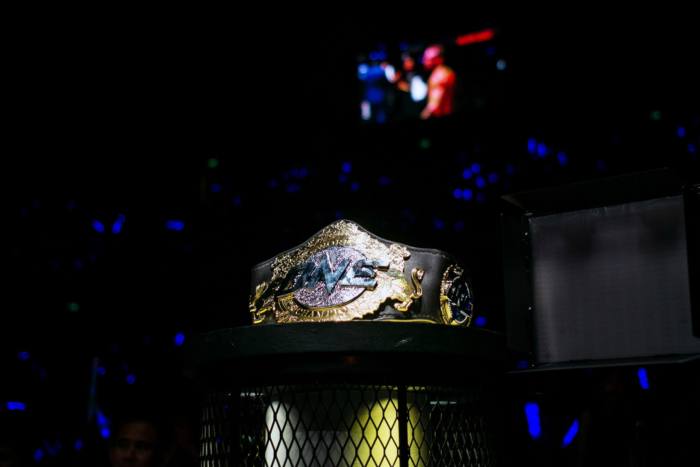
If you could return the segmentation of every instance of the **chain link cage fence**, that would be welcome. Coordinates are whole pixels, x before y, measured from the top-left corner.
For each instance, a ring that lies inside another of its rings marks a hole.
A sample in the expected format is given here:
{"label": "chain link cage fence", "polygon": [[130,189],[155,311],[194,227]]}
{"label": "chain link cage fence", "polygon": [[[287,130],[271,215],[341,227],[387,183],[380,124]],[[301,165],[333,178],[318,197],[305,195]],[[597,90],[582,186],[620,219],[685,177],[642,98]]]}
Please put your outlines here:
{"label": "chain link cage fence", "polygon": [[324,467],[328,466],[365,467],[494,466],[487,411],[480,408],[479,393],[464,387],[399,386],[346,384],[304,385],[248,386],[234,392],[220,392],[208,395],[203,411],[200,465],[205,467],[259,466],[272,467]]}

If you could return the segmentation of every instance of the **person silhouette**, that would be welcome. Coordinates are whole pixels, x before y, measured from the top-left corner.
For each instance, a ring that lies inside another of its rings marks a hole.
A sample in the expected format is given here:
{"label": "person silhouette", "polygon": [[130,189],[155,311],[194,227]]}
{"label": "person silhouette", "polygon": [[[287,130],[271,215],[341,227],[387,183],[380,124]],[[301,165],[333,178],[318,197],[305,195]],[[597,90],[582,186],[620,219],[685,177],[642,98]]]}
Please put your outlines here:
{"label": "person silhouette", "polygon": [[454,104],[456,81],[456,73],[449,66],[445,65],[444,54],[444,48],[440,45],[437,44],[428,46],[425,50],[422,58],[422,62],[425,69],[431,73],[428,79],[428,99],[427,104],[420,114],[421,118],[425,119],[450,115],[454,110]]}
{"label": "person silhouette", "polygon": [[146,417],[130,417],[124,419],[117,424],[114,439],[109,450],[109,461],[111,467],[158,467],[163,459],[162,433],[156,422]]}

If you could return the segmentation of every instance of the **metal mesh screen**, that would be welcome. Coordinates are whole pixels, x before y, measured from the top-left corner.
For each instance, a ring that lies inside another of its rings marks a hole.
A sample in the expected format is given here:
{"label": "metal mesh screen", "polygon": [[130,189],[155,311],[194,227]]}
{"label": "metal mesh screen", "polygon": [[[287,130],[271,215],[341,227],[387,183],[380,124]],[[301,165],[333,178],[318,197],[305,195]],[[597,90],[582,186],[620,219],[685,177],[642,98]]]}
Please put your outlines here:
{"label": "metal mesh screen", "polygon": [[232,394],[215,393],[208,396],[203,405],[201,429],[200,460],[200,465],[211,467],[226,467],[237,464],[231,463],[232,455],[232,431],[231,416],[232,412],[231,408]]}
{"label": "metal mesh screen", "polygon": [[233,393],[211,395],[206,402],[203,412],[201,466],[212,467],[234,466],[309,467],[343,466],[348,467],[493,466],[487,431],[487,417],[474,394],[463,388],[355,385],[336,384],[332,385],[297,385],[249,387]]}

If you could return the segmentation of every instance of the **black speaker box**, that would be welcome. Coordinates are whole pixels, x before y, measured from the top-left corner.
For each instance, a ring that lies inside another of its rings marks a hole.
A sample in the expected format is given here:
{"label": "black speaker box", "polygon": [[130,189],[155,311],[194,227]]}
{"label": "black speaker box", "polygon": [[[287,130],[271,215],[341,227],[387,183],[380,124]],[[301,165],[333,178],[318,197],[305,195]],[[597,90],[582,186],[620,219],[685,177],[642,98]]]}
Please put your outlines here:
{"label": "black speaker box", "polygon": [[506,318],[509,347],[519,356],[526,358],[531,368],[552,368],[656,362],[681,362],[700,358],[700,346],[700,185],[685,183],[671,170],[659,170],[506,196],[502,215]]}

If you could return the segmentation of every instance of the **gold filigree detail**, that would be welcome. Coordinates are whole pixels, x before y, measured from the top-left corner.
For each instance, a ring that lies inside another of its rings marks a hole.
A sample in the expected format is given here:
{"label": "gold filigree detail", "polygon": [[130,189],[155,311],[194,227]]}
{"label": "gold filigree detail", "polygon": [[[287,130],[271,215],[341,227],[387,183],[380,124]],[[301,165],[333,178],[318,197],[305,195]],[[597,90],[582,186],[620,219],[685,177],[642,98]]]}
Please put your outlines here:
{"label": "gold filigree detail", "polygon": [[[411,255],[406,247],[396,244],[386,245],[362,230],[356,224],[346,221],[339,221],[325,228],[299,248],[282,254],[275,259],[271,266],[272,276],[269,285],[261,284],[256,288],[256,293],[250,303],[250,310],[255,324],[262,322],[268,313],[272,313],[277,323],[344,321],[362,318],[379,310],[382,304],[391,299],[399,302],[395,307],[398,311],[407,312],[414,301],[422,296],[422,288],[420,284],[423,276],[423,269],[417,268],[412,271],[413,288],[404,277],[405,262]],[[293,293],[276,296],[283,282],[293,268],[306,262],[315,254],[333,246],[354,248],[371,260],[378,260],[389,267],[375,269],[376,288],[366,290],[351,302],[336,306],[324,307],[304,307],[296,301]]]}
{"label": "gold filigree detail", "polygon": [[454,264],[448,267],[443,274],[440,291],[440,305],[443,322],[446,324],[458,326],[468,326],[470,325],[473,314],[467,314],[463,320],[457,320],[453,318],[453,311],[448,294],[450,289],[456,280],[461,279],[464,273],[463,269],[459,266]]}
{"label": "gold filigree detail", "polygon": [[414,289],[412,292],[407,284],[404,280],[405,285],[404,289],[400,291],[400,293],[396,295],[392,295],[391,299],[400,300],[404,300],[394,305],[395,309],[402,312],[408,312],[411,305],[414,301],[422,297],[423,294],[421,282],[424,275],[424,270],[421,268],[414,268],[411,275]]}
{"label": "gold filigree detail", "polygon": [[264,296],[268,289],[269,284],[267,282],[263,282],[257,285],[255,293],[250,299],[249,304],[249,310],[252,316],[253,324],[261,324],[265,319],[267,314],[273,309],[272,304],[272,297],[264,297]]}

